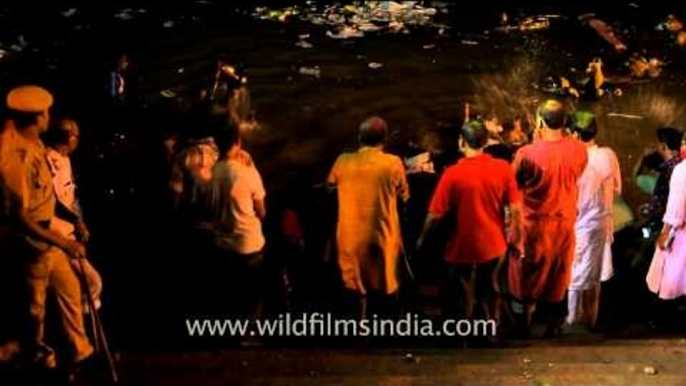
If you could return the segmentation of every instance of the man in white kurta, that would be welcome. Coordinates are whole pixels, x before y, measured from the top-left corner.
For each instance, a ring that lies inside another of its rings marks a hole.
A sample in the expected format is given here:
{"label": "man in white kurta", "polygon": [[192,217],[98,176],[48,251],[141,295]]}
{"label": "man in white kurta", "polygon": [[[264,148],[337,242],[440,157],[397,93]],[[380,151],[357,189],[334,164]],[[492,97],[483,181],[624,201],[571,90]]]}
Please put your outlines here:
{"label": "man in white kurta", "polygon": [[[64,119],[50,129],[46,138],[48,146],[46,153],[46,159],[52,176],[55,195],[65,214],[69,213],[68,217],[74,217],[68,221],[58,216],[53,217],[50,221],[50,229],[69,239],[78,239],[86,243],[89,238],[89,233],[83,221],[83,216],[79,202],[76,195],[76,186],[71,164],[70,157],[76,150],[79,143],[80,131],[76,122],[69,119]],[[71,264],[76,271],[85,275],[95,307],[99,309],[101,304],[100,297],[103,285],[101,276],[89,261],[84,259],[82,262],[72,259]]]}
{"label": "man in white kurta", "polygon": [[600,282],[610,279],[613,274],[611,248],[613,236],[613,198],[621,193],[621,175],[618,161],[614,151],[607,147],[599,147],[595,141],[597,126],[593,114],[582,111],[574,113],[572,124],[572,130],[577,138],[587,147],[588,163],[581,177],[578,181],[579,194],[577,207],[578,213],[575,230],[577,240],[572,271],[572,278],[568,292],[568,307],[567,324],[579,323],[591,327],[595,325],[597,317],[600,291]]}

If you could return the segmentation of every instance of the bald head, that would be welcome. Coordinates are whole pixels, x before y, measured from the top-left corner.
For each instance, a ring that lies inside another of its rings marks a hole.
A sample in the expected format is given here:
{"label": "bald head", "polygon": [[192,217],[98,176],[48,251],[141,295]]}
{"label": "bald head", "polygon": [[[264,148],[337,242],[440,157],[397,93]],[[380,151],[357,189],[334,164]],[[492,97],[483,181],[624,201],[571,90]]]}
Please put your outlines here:
{"label": "bald head", "polygon": [[374,116],[367,119],[360,124],[359,131],[359,139],[361,144],[367,146],[377,146],[383,144],[386,140],[388,129],[386,122],[382,118]]}
{"label": "bald head", "polygon": [[559,101],[550,99],[544,102],[539,107],[537,113],[538,117],[548,129],[559,130],[565,126],[566,113],[564,105]]}

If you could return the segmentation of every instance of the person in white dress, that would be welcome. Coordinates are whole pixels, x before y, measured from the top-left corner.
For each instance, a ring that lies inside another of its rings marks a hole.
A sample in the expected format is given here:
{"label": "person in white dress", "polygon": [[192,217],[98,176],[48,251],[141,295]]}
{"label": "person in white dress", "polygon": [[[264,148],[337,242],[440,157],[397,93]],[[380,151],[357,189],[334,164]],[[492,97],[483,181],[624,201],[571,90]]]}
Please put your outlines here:
{"label": "person in white dress", "polygon": [[573,115],[571,128],[574,136],[587,147],[588,163],[578,183],[579,192],[577,204],[578,214],[575,227],[576,243],[571,282],[568,291],[568,314],[565,322],[570,325],[578,323],[590,327],[594,327],[597,319],[600,294],[600,283],[611,278],[613,273],[611,248],[614,230],[613,217],[614,198],[621,193],[621,175],[617,157],[613,150],[607,147],[601,147],[596,144],[597,126],[594,114],[583,111],[578,111]]}
{"label": "person in white dress", "polygon": [[[670,187],[668,201],[665,214],[663,218],[663,228],[656,242],[656,249],[646,279],[650,291],[657,294],[659,298],[664,300],[675,299],[686,294],[686,230],[684,226],[686,222],[686,164],[682,161],[675,167],[670,180]],[[682,142],[682,155],[686,150],[686,143]]]}
{"label": "person in white dress", "polygon": [[[76,193],[76,186],[69,156],[75,152],[78,146],[80,133],[77,123],[69,119],[63,119],[48,131],[46,138],[47,145],[46,158],[52,177],[55,194],[61,210],[50,221],[50,229],[69,239],[80,240],[86,244],[90,238],[90,234],[83,220],[83,216]],[[83,260],[83,271],[90,290],[94,305],[98,310],[101,305],[100,297],[103,285],[101,276],[88,260]],[[81,266],[76,259],[71,259],[72,266],[75,271],[81,273]]]}

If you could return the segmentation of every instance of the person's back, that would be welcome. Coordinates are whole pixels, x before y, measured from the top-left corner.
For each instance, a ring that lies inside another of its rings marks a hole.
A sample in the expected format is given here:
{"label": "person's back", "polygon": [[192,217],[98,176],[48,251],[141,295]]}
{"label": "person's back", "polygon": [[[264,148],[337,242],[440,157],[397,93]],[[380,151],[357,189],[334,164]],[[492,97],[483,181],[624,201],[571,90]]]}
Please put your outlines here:
{"label": "person's back", "polygon": [[613,150],[607,147],[603,147],[593,146],[588,149],[588,164],[578,182],[579,191],[578,214],[577,222],[594,221],[604,220],[611,217],[613,213],[614,199],[615,194],[619,194],[621,189],[621,181],[619,173],[619,166],[617,158]]}
{"label": "person's back", "polygon": [[461,128],[459,146],[465,157],[444,172],[433,196],[421,236],[417,242],[417,250],[421,251],[426,236],[447,216],[452,217],[453,229],[447,243],[444,255],[443,317],[471,318],[477,314],[498,319],[500,296],[493,279],[500,261],[506,256],[507,248],[505,216],[508,211],[512,221],[509,229],[512,244],[517,245],[521,235],[521,208],[520,197],[513,172],[508,163],[494,158],[485,152],[488,134],[482,121],[469,121]]}
{"label": "person's back", "polygon": [[362,147],[355,153],[345,153],[338,157],[327,179],[327,183],[338,187],[338,218],[337,233],[338,261],[345,288],[358,296],[364,296],[370,292],[383,297],[395,293],[398,287],[397,263],[403,248],[397,204],[399,198],[406,202],[409,197],[409,190],[402,161],[398,157],[384,153],[382,149],[387,133],[386,123],[381,118],[371,117],[360,125],[359,137]]}
{"label": "person's back", "polygon": [[[346,153],[340,156],[335,165],[333,172],[336,177],[339,197],[343,200],[340,204],[340,216],[339,220],[341,228],[348,230],[359,228],[361,233],[368,233],[370,236],[389,233],[390,229],[398,220],[398,214],[396,208],[398,187],[404,176],[402,162],[398,157],[388,154],[377,148],[365,147],[354,153]],[[365,232],[364,230],[374,230],[374,232]],[[368,240],[372,242],[377,240]]]}
{"label": "person's back", "polygon": [[259,251],[263,248],[265,241],[261,227],[261,221],[256,212],[254,205],[254,199],[263,199],[265,195],[264,188],[259,173],[253,165],[249,166],[238,160],[229,159],[220,161],[214,166],[213,175],[213,186],[217,199],[214,226],[217,247],[233,250],[238,253],[247,254]]}
{"label": "person's back", "polygon": [[575,225],[577,214],[578,189],[577,182],[587,164],[587,154],[585,146],[575,140],[565,136],[564,131],[566,116],[565,106],[557,101],[549,100],[541,104],[537,113],[538,119],[537,138],[532,144],[524,146],[518,151],[514,163],[518,184],[522,192],[524,208],[524,233],[523,256],[527,258],[511,259],[509,265],[510,289],[513,296],[523,307],[515,309],[522,332],[529,333],[536,302],[545,302],[549,308],[546,335],[553,336],[560,333],[567,307],[563,301],[570,282],[575,250]]}
{"label": "person's back", "polygon": [[[432,203],[433,210],[442,201],[454,208],[454,213],[456,224],[455,237],[448,241],[446,260],[455,263],[480,262],[502,256],[506,248],[504,216],[504,209],[518,194],[510,164],[486,154],[471,158],[463,158],[455,165],[447,169],[437,189],[437,194]],[[441,212],[450,210],[446,207]]]}
{"label": "person's back", "polygon": [[266,217],[265,192],[261,178],[248,154],[241,149],[240,133],[237,127],[229,126],[223,128],[215,135],[221,159],[213,166],[211,183],[216,199],[216,204],[213,209],[213,234],[216,258],[213,262],[216,283],[211,284],[212,292],[221,294],[221,303],[232,306],[227,311],[254,318],[259,316],[263,294],[268,290],[263,267],[265,239],[262,232],[262,219]]}
{"label": "person's back", "polygon": [[600,294],[600,283],[612,277],[613,273],[611,247],[613,236],[613,219],[614,197],[621,193],[621,178],[617,157],[610,148],[598,146],[595,139],[598,131],[595,115],[585,111],[577,111],[572,115],[570,128],[575,138],[587,149],[588,159],[587,165],[578,181],[578,214],[575,225],[575,249],[571,279],[567,293],[568,309],[566,324],[581,323],[591,327],[595,326],[598,313]]}
{"label": "person's back", "polygon": [[568,138],[564,138],[556,140],[540,140],[521,148],[516,155],[514,163],[517,173],[517,179],[524,197],[524,213],[526,218],[554,218],[574,220],[576,214],[577,192],[577,181],[584,169],[587,159],[586,150],[580,143]]}

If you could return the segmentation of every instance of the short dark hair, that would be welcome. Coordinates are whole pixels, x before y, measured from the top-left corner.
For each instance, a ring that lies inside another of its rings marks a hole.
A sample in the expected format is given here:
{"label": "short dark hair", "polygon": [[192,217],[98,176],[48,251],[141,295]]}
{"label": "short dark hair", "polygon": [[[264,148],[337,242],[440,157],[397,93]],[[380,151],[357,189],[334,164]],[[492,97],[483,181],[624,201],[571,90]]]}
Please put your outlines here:
{"label": "short dark hair", "polygon": [[683,136],[682,132],[675,128],[669,127],[661,127],[656,130],[656,136],[659,142],[665,144],[669,150],[676,151],[680,149]]}
{"label": "short dark hair", "polygon": [[565,126],[566,118],[565,109],[564,105],[560,102],[556,100],[551,99],[542,103],[539,108],[537,112],[538,115],[543,121],[548,128],[555,130],[563,128]]}
{"label": "short dark hair", "polygon": [[10,109],[8,112],[9,119],[13,121],[16,128],[20,130],[27,128],[38,123],[38,118],[41,113],[19,111]]}
{"label": "short dark hair", "polygon": [[578,111],[571,115],[571,122],[570,127],[571,131],[578,134],[580,139],[584,142],[588,142],[594,139],[597,135],[598,130],[597,127],[596,118],[594,114],[586,111]]}
{"label": "short dark hair", "polygon": [[235,145],[240,143],[240,130],[234,125],[226,123],[216,130],[213,136],[215,144],[216,144],[221,155],[225,154],[228,151]]}
{"label": "short dark hair", "polygon": [[359,131],[359,140],[362,145],[370,146],[374,146],[382,144],[385,142],[387,136],[388,130],[386,122],[381,118],[375,116],[367,119],[360,124]]}
{"label": "short dark hair", "polygon": [[469,147],[476,150],[481,149],[485,146],[488,141],[489,133],[482,122],[477,120],[473,120],[468,122],[461,127],[460,133],[461,137]]}

